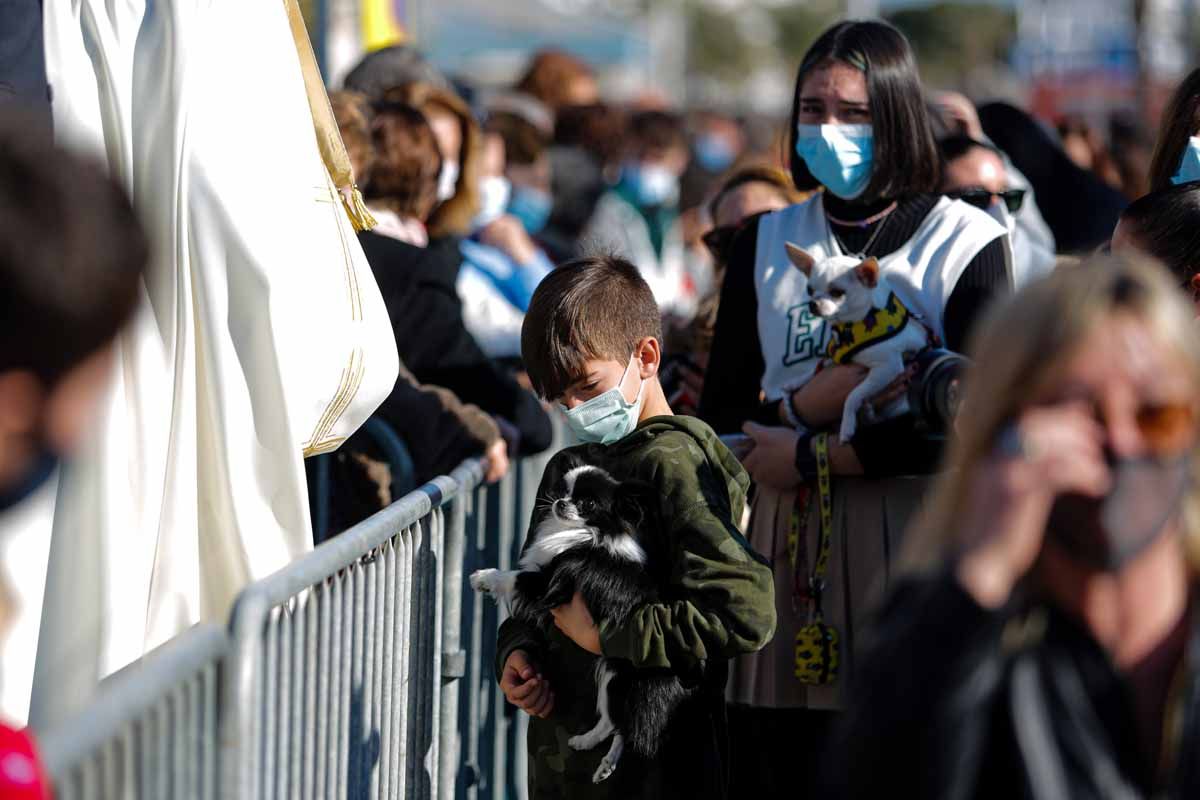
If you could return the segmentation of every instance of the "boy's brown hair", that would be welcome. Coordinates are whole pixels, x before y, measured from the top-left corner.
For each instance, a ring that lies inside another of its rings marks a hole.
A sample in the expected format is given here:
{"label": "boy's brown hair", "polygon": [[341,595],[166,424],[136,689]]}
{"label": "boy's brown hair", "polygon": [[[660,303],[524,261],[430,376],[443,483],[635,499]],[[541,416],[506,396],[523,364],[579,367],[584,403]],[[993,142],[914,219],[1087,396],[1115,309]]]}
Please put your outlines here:
{"label": "boy's brown hair", "polygon": [[533,387],[541,397],[549,399],[560,397],[570,385],[584,377],[584,362],[593,359],[627,361],[644,337],[662,339],[661,316],[650,288],[632,263],[613,256],[585,257],[565,263],[544,279],[534,293],[522,327],[522,355]]}

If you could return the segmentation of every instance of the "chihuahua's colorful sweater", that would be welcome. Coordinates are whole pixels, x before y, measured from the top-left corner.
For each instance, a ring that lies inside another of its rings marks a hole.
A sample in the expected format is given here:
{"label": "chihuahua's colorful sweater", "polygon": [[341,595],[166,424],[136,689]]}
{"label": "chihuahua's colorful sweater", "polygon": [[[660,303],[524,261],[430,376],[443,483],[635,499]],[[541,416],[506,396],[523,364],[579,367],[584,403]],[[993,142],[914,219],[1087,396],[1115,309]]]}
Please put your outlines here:
{"label": "chihuahua's colorful sweater", "polygon": [[894,337],[902,332],[913,317],[908,309],[893,292],[889,294],[884,308],[874,308],[861,320],[857,321],[832,324],[830,337],[827,348],[827,357],[839,365],[850,362],[856,354],[869,347]]}

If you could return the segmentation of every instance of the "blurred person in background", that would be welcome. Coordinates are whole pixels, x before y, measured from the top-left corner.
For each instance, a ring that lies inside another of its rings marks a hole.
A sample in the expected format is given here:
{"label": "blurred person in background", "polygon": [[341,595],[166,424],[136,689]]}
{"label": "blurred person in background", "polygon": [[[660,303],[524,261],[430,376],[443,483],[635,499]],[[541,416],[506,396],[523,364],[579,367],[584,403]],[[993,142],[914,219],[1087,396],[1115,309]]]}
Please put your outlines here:
{"label": "blurred person in background", "polygon": [[552,206],[548,210],[537,203],[538,197],[527,197],[523,213],[539,219],[545,213],[547,221],[538,235],[554,261],[560,262],[585,255],[582,239],[600,198],[619,175],[621,152],[626,134],[626,116],[617,108],[601,104],[561,109],[556,118],[553,140],[548,153],[550,168]]}
{"label": "blurred person in background", "polygon": [[905,568],[875,622],[844,728],[826,754],[831,796],[851,798],[905,797],[1190,798],[1200,796],[1200,671],[1193,654],[1200,639],[1194,605],[1200,538],[1197,447],[1200,347],[1189,307],[1161,267],[1133,259],[1108,257],[1061,269],[1029,286],[991,315],[974,342],[957,440],[925,511],[906,541]]}
{"label": "blurred person in background", "polygon": [[1178,184],[1200,180],[1200,67],[1184,78],[1170,100],[1163,116],[1148,176],[1151,191],[1159,191]]}
{"label": "blurred person in background", "polygon": [[1128,200],[1133,201],[1150,191],[1148,176],[1155,143],[1154,136],[1137,116],[1126,113],[1115,113],[1109,117],[1109,137],[1112,159],[1120,179],[1120,188]]}
{"label": "blurred person in background", "polygon": [[1153,257],[1166,267],[1178,284],[1195,306],[1200,317],[1200,182],[1187,182],[1150,193],[1132,203],[1123,211],[1112,238],[1111,248],[1114,253],[1125,254],[1140,252]]}
{"label": "blurred person in background", "polygon": [[486,130],[502,139],[505,149],[505,176],[512,187],[506,211],[518,219],[529,236],[536,238],[546,229],[553,207],[554,199],[551,193],[552,167],[548,149],[553,132],[553,119],[539,104],[529,103],[518,105],[507,103],[501,104],[492,103],[488,111]]}
{"label": "blurred person in background", "polygon": [[1120,172],[1100,132],[1090,123],[1080,115],[1067,114],[1056,125],[1062,148],[1069,158],[1080,168],[1091,172],[1117,191],[1123,188]]}
{"label": "blurred person in background", "polygon": [[[319,502],[328,502],[328,517],[320,521],[327,529],[318,531],[314,514],[314,538],[317,542],[366,518],[398,497],[393,487],[415,488],[438,475],[447,474],[470,456],[488,455],[488,481],[500,480],[508,469],[507,447],[494,420],[478,407],[464,402],[446,388],[421,384],[402,362],[395,387],[373,416],[385,422],[404,441],[412,461],[412,475],[395,474],[403,465],[392,464],[370,432],[358,431],[335,453],[323,457],[334,459],[327,488],[317,479],[317,459],[306,459],[310,497],[315,509]],[[375,160],[371,129],[372,111],[363,94],[345,91],[330,93],[331,106],[358,181],[366,186]],[[400,241],[419,246],[425,239],[421,205],[387,201],[371,203],[380,229]],[[396,313],[394,294],[390,292],[383,294],[390,315]],[[317,495],[325,488],[328,498]],[[397,343],[402,350],[408,344]]]}
{"label": "blurred person in background", "polygon": [[473,232],[460,243],[464,262],[458,276],[457,287],[463,303],[464,320],[468,329],[484,351],[493,358],[520,362],[520,329],[534,289],[553,268],[553,264],[531,237],[521,219],[507,212],[514,188],[506,173],[506,143],[500,132],[488,131],[483,134],[483,157],[480,170],[480,209],[472,224]]}
{"label": "blurred person in background", "polygon": [[1064,254],[1089,253],[1107,241],[1127,200],[1120,192],[1107,184],[1091,171],[1077,165],[1048,131],[1029,113],[1006,103],[995,102],[981,106],[978,113],[987,140],[1006,154],[1016,168],[1027,178],[1037,200],[1038,207],[1053,236],[1057,252]]}
{"label": "blurred person in background", "polygon": [[689,153],[682,122],[678,116],[660,111],[643,111],[632,115],[625,143],[625,152],[617,184],[600,198],[592,218],[583,234],[585,246],[599,248],[634,263],[650,286],[663,314],[689,320],[694,314],[696,303],[696,281],[689,273],[679,219],[680,177],[688,165]]}
{"label": "blurred person in background", "polygon": [[[858,639],[876,583],[886,579],[891,554],[937,463],[941,444],[924,433],[912,413],[861,426],[851,442],[829,442],[827,500],[818,500],[816,435],[839,423],[847,396],[863,379],[866,368],[853,364],[820,367],[828,351],[829,329],[824,320],[811,314],[806,276],[792,265],[784,244],[794,243],[819,261],[840,253],[876,257],[899,301],[921,319],[949,349],[960,351],[983,306],[1010,291],[1010,259],[1005,229],[978,208],[940,196],[940,158],[928,118],[914,56],[905,36],[886,22],[843,22],[825,31],[807,52],[797,72],[791,120],[791,175],[799,190],[820,189],[808,201],[752,219],[727,249],[727,268],[700,412],[719,433],[747,432],[753,441],[744,462],[757,487],[749,539],[774,565],[779,625],[777,637],[766,649],[735,663],[729,699],[746,705],[743,745],[734,750],[736,772],[765,797],[789,796],[811,776],[834,709],[842,707],[857,657]],[[797,635],[815,624],[817,608],[823,608],[823,624],[837,632],[840,665],[822,680],[796,674]],[[904,375],[878,399],[881,409],[906,389]],[[813,577],[818,552],[827,552],[825,575]],[[821,526],[822,507],[830,510],[830,526]],[[795,770],[781,772],[771,766],[795,762]]]}
{"label": "blurred person in background", "polygon": [[1053,269],[1056,256],[1052,247],[1047,247],[1044,239],[1031,238],[1027,228],[1018,225],[1017,220],[1027,200],[1032,201],[1027,190],[1010,185],[1002,154],[994,147],[966,136],[955,136],[938,141],[943,160],[942,192],[951,198],[960,199],[985,211],[1008,230],[1013,250],[1013,281],[1017,288]]}
{"label": "blurred person in background", "polygon": [[[0,640],[3,652],[1,681],[7,693],[23,685],[27,709],[31,662],[36,642],[50,544],[48,531],[23,522],[22,513],[34,503],[41,486],[53,488],[52,475],[60,459],[69,458],[82,444],[84,433],[98,424],[98,399],[109,389],[117,333],[131,319],[138,302],[139,284],[149,257],[149,243],[123,190],[96,165],[55,148],[48,137],[35,135],[40,118],[11,113],[0,132],[0,553]],[[42,771],[29,731],[10,728],[0,718],[0,797],[33,799],[50,798],[48,777]]]}
{"label": "blurred person in background", "polygon": [[416,48],[406,44],[397,44],[367,53],[347,74],[343,81],[343,89],[362,94],[371,102],[379,101],[388,90],[408,84],[424,84],[447,90],[451,88],[448,80]]}
{"label": "blurred person in background", "polygon": [[560,50],[543,50],[534,55],[524,75],[516,82],[515,90],[529,95],[541,102],[555,114],[568,107],[593,105],[599,101],[599,88],[593,70],[582,60]]}
{"label": "blurred person in background", "polygon": [[[447,388],[467,403],[473,403],[497,419],[509,440],[508,457],[515,458],[517,444],[522,454],[538,453],[550,446],[553,431],[549,418],[537,398],[519,385],[511,373],[485,354],[465,326],[457,282],[462,258],[457,247],[461,239],[450,237],[453,247],[422,246],[382,225],[358,235],[385,298],[400,358],[421,382]],[[421,112],[412,106],[386,101],[377,107],[371,126],[374,160],[365,190],[368,207],[391,210],[397,217],[425,224],[443,201],[439,192],[444,172],[437,133]]]}
{"label": "blurred person in background", "polygon": [[703,381],[708,362],[718,312],[721,289],[725,274],[725,252],[742,223],[750,217],[801,202],[803,195],[794,189],[789,173],[771,166],[757,165],[737,170],[721,183],[705,211],[713,224],[702,236],[704,245],[710,252],[714,265],[714,286],[699,302],[697,313],[676,348],[680,355],[665,367],[663,379],[670,403],[679,413],[696,414],[703,389]]}
{"label": "blurred person in background", "polygon": [[[1024,190],[1024,196],[1019,208],[1011,214],[1015,224],[1011,226],[1010,234],[1014,237],[1014,261],[1014,278],[1018,287],[1025,272],[1024,265],[1037,263],[1041,253],[1055,254],[1057,250],[1054,237],[1041,212],[1035,192],[1029,181],[1002,149],[989,139],[980,121],[976,107],[964,94],[951,91],[934,91],[927,102],[935,136],[939,140],[964,137],[992,148],[994,153],[1000,157],[1003,163],[1006,188],[1010,190]],[[1010,222],[1001,222],[1010,228]]]}
{"label": "blurred person in background", "polygon": [[732,168],[744,152],[746,141],[739,122],[731,117],[707,111],[693,112],[688,122],[691,159],[681,181],[680,207],[685,213],[702,206],[710,197],[715,183]]}

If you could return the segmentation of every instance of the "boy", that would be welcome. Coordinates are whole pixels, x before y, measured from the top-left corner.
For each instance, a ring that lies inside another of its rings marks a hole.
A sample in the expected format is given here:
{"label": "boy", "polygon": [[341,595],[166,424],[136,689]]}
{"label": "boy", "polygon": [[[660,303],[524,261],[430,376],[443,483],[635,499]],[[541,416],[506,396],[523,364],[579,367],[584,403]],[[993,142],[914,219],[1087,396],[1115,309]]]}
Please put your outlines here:
{"label": "boy", "polygon": [[[538,494],[544,498],[564,471],[566,452],[609,471],[619,479],[640,479],[656,486],[657,507],[646,509],[651,530],[666,539],[668,585],[664,589],[664,602],[643,606],[621,627],[591,616],[579,597],[554,611],[556,629],[549,635],[509,618],[499,629],[496,676],[509,701],[531,714],[528,742],[530,798],[724,798],[727,793],[727,745],[723,697],[728,658],[762,648],[775,631],[772,571],[737,532],[748,485],[746,473],[707,425],[695,418],[673,416],[656,375],[661,363],[659,312],[650,289],[631,263],[612,257],[580,259],[557,268],[535,291],[522,331],[522,352],[532,383],[540,395],[564,405],[569,426],[583,443],[550,460]],[[591,778],[608,747],[579,752],[568,747],[567,739],[592,727],[596,718],[595,657],[628,658],[637,668],[668,669],[695,681],[698,691],[675,713],[656,759],[649,762],[626,749],[613,776],[595,786]],[[547,511],[539,507],[530,525],[533,530]]]}

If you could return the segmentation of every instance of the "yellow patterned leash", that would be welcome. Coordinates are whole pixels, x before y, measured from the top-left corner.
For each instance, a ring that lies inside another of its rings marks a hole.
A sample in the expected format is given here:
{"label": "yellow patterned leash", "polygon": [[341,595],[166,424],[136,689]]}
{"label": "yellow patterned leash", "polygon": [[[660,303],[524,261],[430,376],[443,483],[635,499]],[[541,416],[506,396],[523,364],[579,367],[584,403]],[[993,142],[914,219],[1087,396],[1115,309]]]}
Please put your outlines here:
{"label": "yellow patterned leash", "polygon": [[810,623],[801,627],[797,633],[795,644],[795,675],[803,683],[813,685],[827,685],[835,680],[840,662],[838,632],[823,621],[822,597],[825,586],[825,576],[830,556],[833,523],[831,481],[828,435],[823,433],[813,437],[814,455],[817,462],[817,492],[819,505],[820,525],[817,558],[810,576],[809,596],[812,603],[812,615]]}

